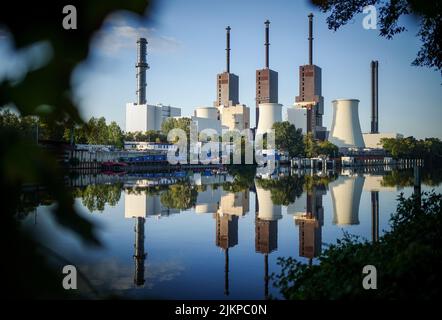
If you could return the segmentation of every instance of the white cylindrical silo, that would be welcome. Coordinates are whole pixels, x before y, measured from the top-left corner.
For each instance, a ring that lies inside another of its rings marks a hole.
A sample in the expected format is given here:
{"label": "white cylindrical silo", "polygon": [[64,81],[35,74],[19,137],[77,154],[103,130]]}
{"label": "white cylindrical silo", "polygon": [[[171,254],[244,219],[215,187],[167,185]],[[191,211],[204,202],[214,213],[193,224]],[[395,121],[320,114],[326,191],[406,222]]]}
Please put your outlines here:
{"label": "white cylindrical silo", "polygon": [[329,187],[331,192],[334,213],[333,214],[333,224],[338,225],[352,225],[359,224],[359,210],[360,200],[364,183],[364,177],[359,175],[355,176],[340,176],[337,180],[330,183]]}
{"label": "white cylindrical silo", "polygon": [[358,109],[359,100],[355,99],[338,99],[333,101],[332,100],[333,108],[333,119],[329,139],[330,142],[341,148],[348,147],[364,148],[365,146],[362,134],[359,120]]}
{"label": "white cylindrical silo", "polygon": [[218,119],[218,109],[214,107],[199,107],[195,109],[195,116],[200,118],[213,119]]}
{"label": "white cylindrical silo", "polygon": [[282,218],[281,205],[274,204],[271,198],[271,190],[265,190],[264,188],[260,187],[258,183],[255,183],[256,190],[256,194],[258,201],[258,218],[262,220],[271,221],[278,220]]}
{"label": "white cylindrical silo", "polygon": [[282,122],[282,105],[277,103],[263,103],[259,105],[259,121],[257,131],[258,134],[263,134],[272,128],[273,124],[277,122]]}

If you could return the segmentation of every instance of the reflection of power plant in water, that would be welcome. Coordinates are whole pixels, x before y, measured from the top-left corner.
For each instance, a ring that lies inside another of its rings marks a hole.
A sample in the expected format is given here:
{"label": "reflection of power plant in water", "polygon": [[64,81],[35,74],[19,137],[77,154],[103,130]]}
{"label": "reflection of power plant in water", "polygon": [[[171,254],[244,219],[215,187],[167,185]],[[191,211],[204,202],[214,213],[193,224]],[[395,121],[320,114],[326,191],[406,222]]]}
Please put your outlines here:
{"label": "reflection of power plant in water", "polygon": [[379,191],[371,191],[371,203],[372,223],[372,241],[374,242],[378,241],[379,237]]}
{"label": "reflection of power plant in water", "polygon": [[213,215],[216,220],[216,245],[224,250],[225,257],[225,271],[224,294],[229,296],[229,248],[231,248],[238,244],[238,222],[239,216],[245,215],[249,209],[249,192],[247,189],[246,191],[233,193],[234,192],[227,192],[223,191],[218,211]]}
{"label": "reflection of power plant in water", "polygon": [[169,209],[162,205],[160,199],[160,195],[149,195],[145,192],[133,193],[129,190],[125,190],[125,217],[130,219],[135,218],[136,222],[134,230],[135,234],[134,255],[135,269],[134,282],[136,286],[142,286],[145,282],[144,276],[145,270],[145,262],[146,256],[144,243],[145,237],[145,221],[147,216],[160,216],[167,215],[180,211]]}
{"label": "reflection of power plant in water", "polygon": [[269,190],[265,190],[256,183],[255,184],[257,201],[255,203],[256,207],[255,228],[255,251],[264,254],[264,284],[265,298],[268,299],[268,284],[269,280],[268,271],[268,255],[272,252],[277,249],[278,220],[282,218],[281,210],[281,206],[273,204],[271,197],[271,193]]}
{"label": "reflection of power plant in water", "polygon": [[145,231],[144,233],[145,218],[141,217],[137,217],[135,228],[135,235],[134,256],[135,268],[134,283],[138,286],[142,286],[145,282],[144,276],[145,268],[145,262],[146,254],[144,250],[144,245]]}
{"label": "reflection of power plant in water", "polygon": [[333,224],[340,225],[352,225],[359,224],[359,208],[360,200],[364,183],[364,177],[359,175],[353,176],[341,176],[329,185],[331,192],[334,212],[333,215]]}
{"label": "reflection of power plant in water", "polygon": [[[306,204],[305,211],[301,212],[296,212],[295,219],[295,224],[299,226],[299,255],[308,258],[311,264],[313,258],[318,256],[321,252],[322,234],[322,228],[324,221],[324,210],[322,202],[322,197],[326,194],[326,190],[324,186],[313,186],[312,190],[307,192],[306,197]],[[301,197],[298,201],[302,199]]]}

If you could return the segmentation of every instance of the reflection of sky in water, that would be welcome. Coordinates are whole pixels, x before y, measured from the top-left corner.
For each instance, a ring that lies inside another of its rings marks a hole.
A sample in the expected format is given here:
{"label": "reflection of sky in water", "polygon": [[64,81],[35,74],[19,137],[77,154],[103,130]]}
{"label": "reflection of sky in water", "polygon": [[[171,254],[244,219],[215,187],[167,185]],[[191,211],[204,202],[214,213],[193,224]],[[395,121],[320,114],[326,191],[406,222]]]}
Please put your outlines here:
{"label": "reflection of sky in water", "polygon": [[[205,205],[205,213],[196,214],[194,208],[166,217],[148,217],[145,222],[145,284],[141,287],[135,287],[134,282],[135,263],[134,258],[135,228],[136,218],[125,218],[125,197],[123,192],[119,201],[115,207],[106,206],[103,212],[89,212],[77,198],[76,204],[83,215],[97,223],[99,227],[98,235],[104,244],[104,248],[91,248],[82,244],[68,231],[55,225],[48,212],[48,207],[38,207],[37,225],[34,225],[34,218],[31,214],[25,221],[25,227],[37,233],[39,241],[76,265],[98,291],[107,295],[114,294],[129,298],[152,297],[156,298],[221,299],[227,298],[238,299],[264,299],[264,282],[265,258],[264,254],[256,252],[255,235],[255,193],[251,191],[248,197],[228,197],[224,200],[237,206],[243,201],[248,201],[248,211],[243,217],[239,208],[229,210],[228,206],[221,205],[223,212],[238,215],[238,244],[229,249],[229,297],[224,296],[225,277],[225,251],[216,245],[216,220],[210,206]],[[371,240],[371,199],[370,180],[365,178],[363,186],[356,183],[348,184],[352,187],[339,193],[335,187],[347,181],[349,177],[341,177],[329,185],[328,189],[322,193],[323,221],[321,241],[324,245],[335,242],[345,231]],[[307,263],[309,258],[299,257],[300,250],[299,235],[300,226],[296,224],[294,217],[307,207],[307,196],[305,192],[293,206],[281,206],[282,217],[277,222],[277,249],[269,254],[269,274],[279,270],[275,260],[280,256],[293,256]],[[412,195],[413,187],[407,187],[401,190],[389,188],[379,191],[379,223],[380,234],[387,228],[390,214],[395,211],[397,195],[402,192],[407,196]],[[351,213],[357,224],[336,224],[335,208],[340,206],[333,205],[333,197],[344,203],[356,188],[360,188],[359,214]],[[209,186],[199,198],[202,205],[219,199],[219,191],[212,192]],[[422,191],[434,190],[441,193],[441,187],[427,187],[423,184]],[[270,283],[269,293],[279,296]],[[268,209],[272,205],[268,203],[260,206]]]}

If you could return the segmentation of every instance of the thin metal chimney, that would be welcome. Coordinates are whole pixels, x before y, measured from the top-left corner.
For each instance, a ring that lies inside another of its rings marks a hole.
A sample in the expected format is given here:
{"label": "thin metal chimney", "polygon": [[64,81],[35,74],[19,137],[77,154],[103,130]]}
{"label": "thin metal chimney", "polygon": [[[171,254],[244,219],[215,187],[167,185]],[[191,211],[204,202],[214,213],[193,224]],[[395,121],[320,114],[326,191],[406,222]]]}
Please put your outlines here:
{"label": "thin metal chimney", "polygon": [[229,73],[230,73],[230,30],[231,30],[230,26],[227,26],[226,31],[227,31],[226,36],[226,72]]}
{"label": "thin metal chimney", "polygon": [[270,22],[271,21],[267,20],[265,22],[266,27],[265,30],[265,50],[266,48],[265,57],[265,68],[269,68],[269,32],[269,28]]}
{"label": "thin metal chimney", "polygon": [[379,132],[378,125],[378,61],[372,61],[371,64],[371,133],[377,133]]}
{"label": "thin metal chimney", "polygon": [[137,98],[137,104],[146,104],[146,71],[149,67],[146,61],[146,57],[147,51],[146,47],[147,45],[147,40],[144,38],[139,38],[137,41],[137,62],[136,67],[137,71],[136,75],[137,79],[137,92],[136,90]]}
{"label": "thin metal chimney", "polygon": [[309,20],[309,39],[308,37],[309,43],[309,65],[312,65],[313,63],[313,15],[311,12],[308,16]]}

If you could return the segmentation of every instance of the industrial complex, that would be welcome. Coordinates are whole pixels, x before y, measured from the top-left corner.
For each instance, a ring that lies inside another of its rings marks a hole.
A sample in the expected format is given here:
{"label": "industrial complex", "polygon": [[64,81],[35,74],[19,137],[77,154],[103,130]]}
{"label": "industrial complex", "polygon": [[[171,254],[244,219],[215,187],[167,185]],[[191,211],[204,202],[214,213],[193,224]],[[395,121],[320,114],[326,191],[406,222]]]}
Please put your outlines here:
{"label": "industrial complex", "polygon": [[[378,80],[378,61],[371,61],[371,132],[362,134],[359,116],[359,100],[355,98],[333,99],[331,108],[325,108],[322,93],[322,69],[313,63],[313,14],[308,14],[309,31],[308,38],[308,64],[299,66],[299,93],[296,97],[293,106],[288,106],[283,120],[283,105],[278,103],[278,72],[270,69],[269,46],[270,20],[265,20],[264,49],[264,68],[256,70],[256,97],[255,114],[256,122],[254,127],[250,121],[250,108],[239,101],[239,76],[231,72],[230,42],[231,30],[230,26],[226,26],[226,70],[216,75],[216,98],[212,107],[204,106],[196,107],[192,115],[188,117],[198,132],[209,129],[220,136],[226,131],[237,130],[243,131],[250,129],[248,136],[254,139],[255,135],[262,135],[270,131],[276,122],[287,121],[304,134],[310,134],[315,140],[328,140],[339,148],[340,153],[344,155],[358,155],[363,156],[370,155],[373,149],[375,155],[379,155],[379,151],[382,147],[381,138],[397,138],[403,136],[396,133],[379,133]],[[137,42],[137,57],[136,70],[137,88],[136,92],[137,100],[126,105],[126,132],[143,132],[151,130],[160,131],[162,124],[166,119],[183,117],[180,108],[160,104],[156,105],[147,103],[146,86],[146,72],[149,67],[146,60],[147,50],[147,40],[141,37]],[[329,132],[323,123],[323,115],[327,109],[334,114]]]}

